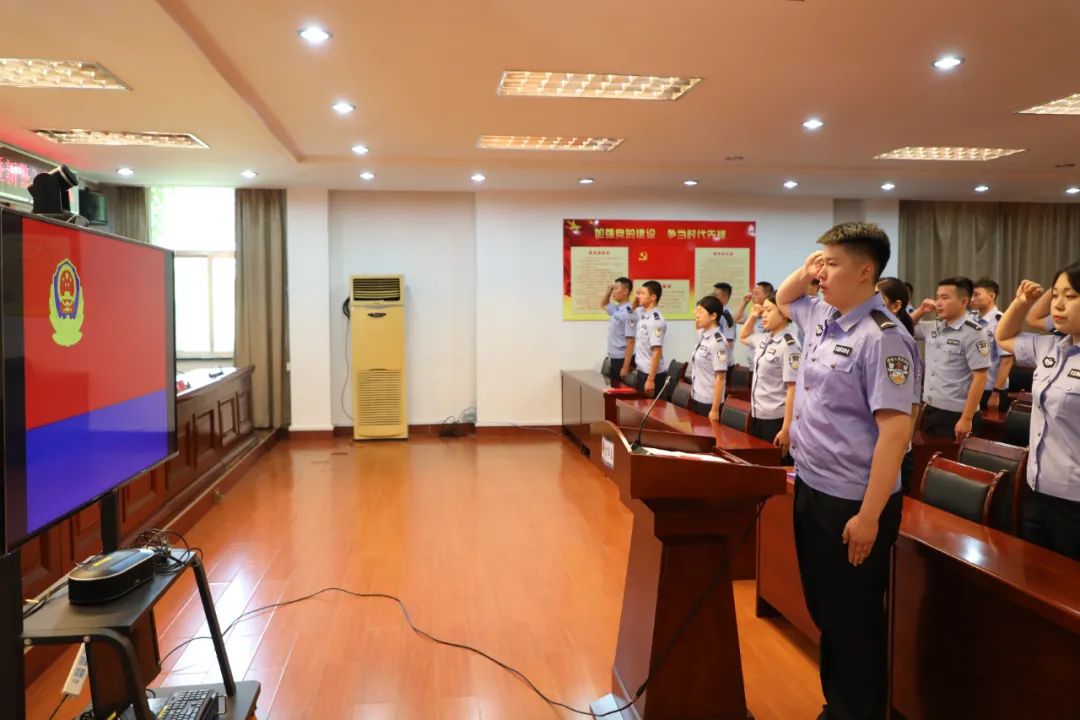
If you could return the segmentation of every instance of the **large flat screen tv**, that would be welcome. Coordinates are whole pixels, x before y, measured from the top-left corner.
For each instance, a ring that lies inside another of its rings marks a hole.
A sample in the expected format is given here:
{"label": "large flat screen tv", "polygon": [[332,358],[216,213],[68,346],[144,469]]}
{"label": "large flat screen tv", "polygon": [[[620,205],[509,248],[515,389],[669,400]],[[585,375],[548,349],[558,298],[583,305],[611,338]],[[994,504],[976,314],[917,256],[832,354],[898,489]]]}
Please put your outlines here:
{"label": "large flat screen tv", "polygon": [[2,328],[0,335],[3,460],[3,543],[10,550],[135,477],[171,458],[176,452],[173,253],[157,247],[0,208],[0,285]]}

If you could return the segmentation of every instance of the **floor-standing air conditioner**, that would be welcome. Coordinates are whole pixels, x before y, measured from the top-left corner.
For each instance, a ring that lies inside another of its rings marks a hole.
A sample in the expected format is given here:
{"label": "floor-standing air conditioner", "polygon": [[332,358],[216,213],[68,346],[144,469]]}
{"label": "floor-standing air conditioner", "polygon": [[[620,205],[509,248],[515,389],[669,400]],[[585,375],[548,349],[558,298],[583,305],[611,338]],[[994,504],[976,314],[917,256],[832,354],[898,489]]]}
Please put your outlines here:
{"label": "floor-standing air conditioner", "polygon": [[354,440],[408,438],[406,391],[404,282],[402,275],[357,275],[351,277],[350,311],[351,363],[353,392]]}

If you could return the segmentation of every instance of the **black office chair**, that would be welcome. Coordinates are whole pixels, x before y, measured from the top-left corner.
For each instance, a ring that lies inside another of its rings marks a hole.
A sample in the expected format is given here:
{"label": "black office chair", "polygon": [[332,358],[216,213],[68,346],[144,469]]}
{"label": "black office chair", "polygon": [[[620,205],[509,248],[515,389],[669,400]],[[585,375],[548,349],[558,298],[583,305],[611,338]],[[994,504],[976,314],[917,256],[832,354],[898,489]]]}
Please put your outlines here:
{"label": "black office chair", "polygon": [[1008,444],[1020,447],[1025,447],[1029,446],[1030,428],[1030,420],[1031,406],[1016,402],[1009,409],[1004,422],[1002,432],[1002,441]]}
{"label": "black office chair", "polygon": [[683,408],[688,408],[691,395],[691,388],[690,384],[683,382],[677,382],[671,394],[671,402],[676,405]]}
{"label": "black office chair", "polygon": [[676,386],[682,379],[688,365],[687,363],[682,363],[672,360],[669,364],[667,371],[670,382],[667,389],[661,399],[669,401]]}
{"label": "black office chair", "polygon": [[601,372],[604,377],[610,378],[611,374],[611,357],[605,357],[601,368]]}
{"label": "black office chair", "polygon": [[723,405],[720,415],[720,422],[721,424],[738,430],[742,432],[748,432],[751,414],[751,407],[749,403],[743,400],[732,398],[728,398]]}
{"label": "black office chair", "polygon": [[995,491],[1005,472],[994,473],[946,459],[936,452],[928,464],[922,479],[921,498],[923,502],[977,523],[987,525]]}
{"label": "black office chair", "polygon": [[1026,470],[1028,455],[1028,449],[971,436],[962,443],[958,455],[958,462],[995,473],[1004,472],[1004,475],[995,492],[988,523],[991,527],[1015,534],[1019,533],[1019,518],[1020,494],[1026,481]]}

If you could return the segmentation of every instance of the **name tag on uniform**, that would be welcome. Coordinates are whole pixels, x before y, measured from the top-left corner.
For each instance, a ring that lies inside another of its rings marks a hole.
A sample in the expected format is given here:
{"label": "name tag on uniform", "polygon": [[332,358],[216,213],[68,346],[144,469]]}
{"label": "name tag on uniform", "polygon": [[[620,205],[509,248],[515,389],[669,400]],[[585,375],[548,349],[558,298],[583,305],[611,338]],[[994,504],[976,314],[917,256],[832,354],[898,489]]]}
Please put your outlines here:
{"label": "name tag on uniform", "polygon": [[1069,377],[1075,379],[1080,379],[1080,368],[1076,368],[1070,370],[1068,374]]}
{"label": "name tag on uniform", "polygon": [[946,343],[950,345],[959,346],[961,342],[957,339],[948,339]]}
{"label": "name tag on uniform", "polygon": [[849,346],[841,345],[836,345],[833,352],[846,357],[851,355],[853,348]]}

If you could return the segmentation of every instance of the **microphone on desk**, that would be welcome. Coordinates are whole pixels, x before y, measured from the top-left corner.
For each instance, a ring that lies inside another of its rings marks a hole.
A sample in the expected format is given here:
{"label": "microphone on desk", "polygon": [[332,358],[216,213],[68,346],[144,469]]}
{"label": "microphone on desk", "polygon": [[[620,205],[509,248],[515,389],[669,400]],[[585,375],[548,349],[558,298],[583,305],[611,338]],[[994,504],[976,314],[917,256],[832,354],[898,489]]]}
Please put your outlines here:
{"label": "microphone on desk", "polygon": [[672,375],[668,374],[663,385],[657,393],[653,401],[650,405],[641,422],[638,431],[636,440],[631,444],[631,449],[635,450],[641,447],[641,443],[644,427],[655,406],[666,390],[672,379]]}

